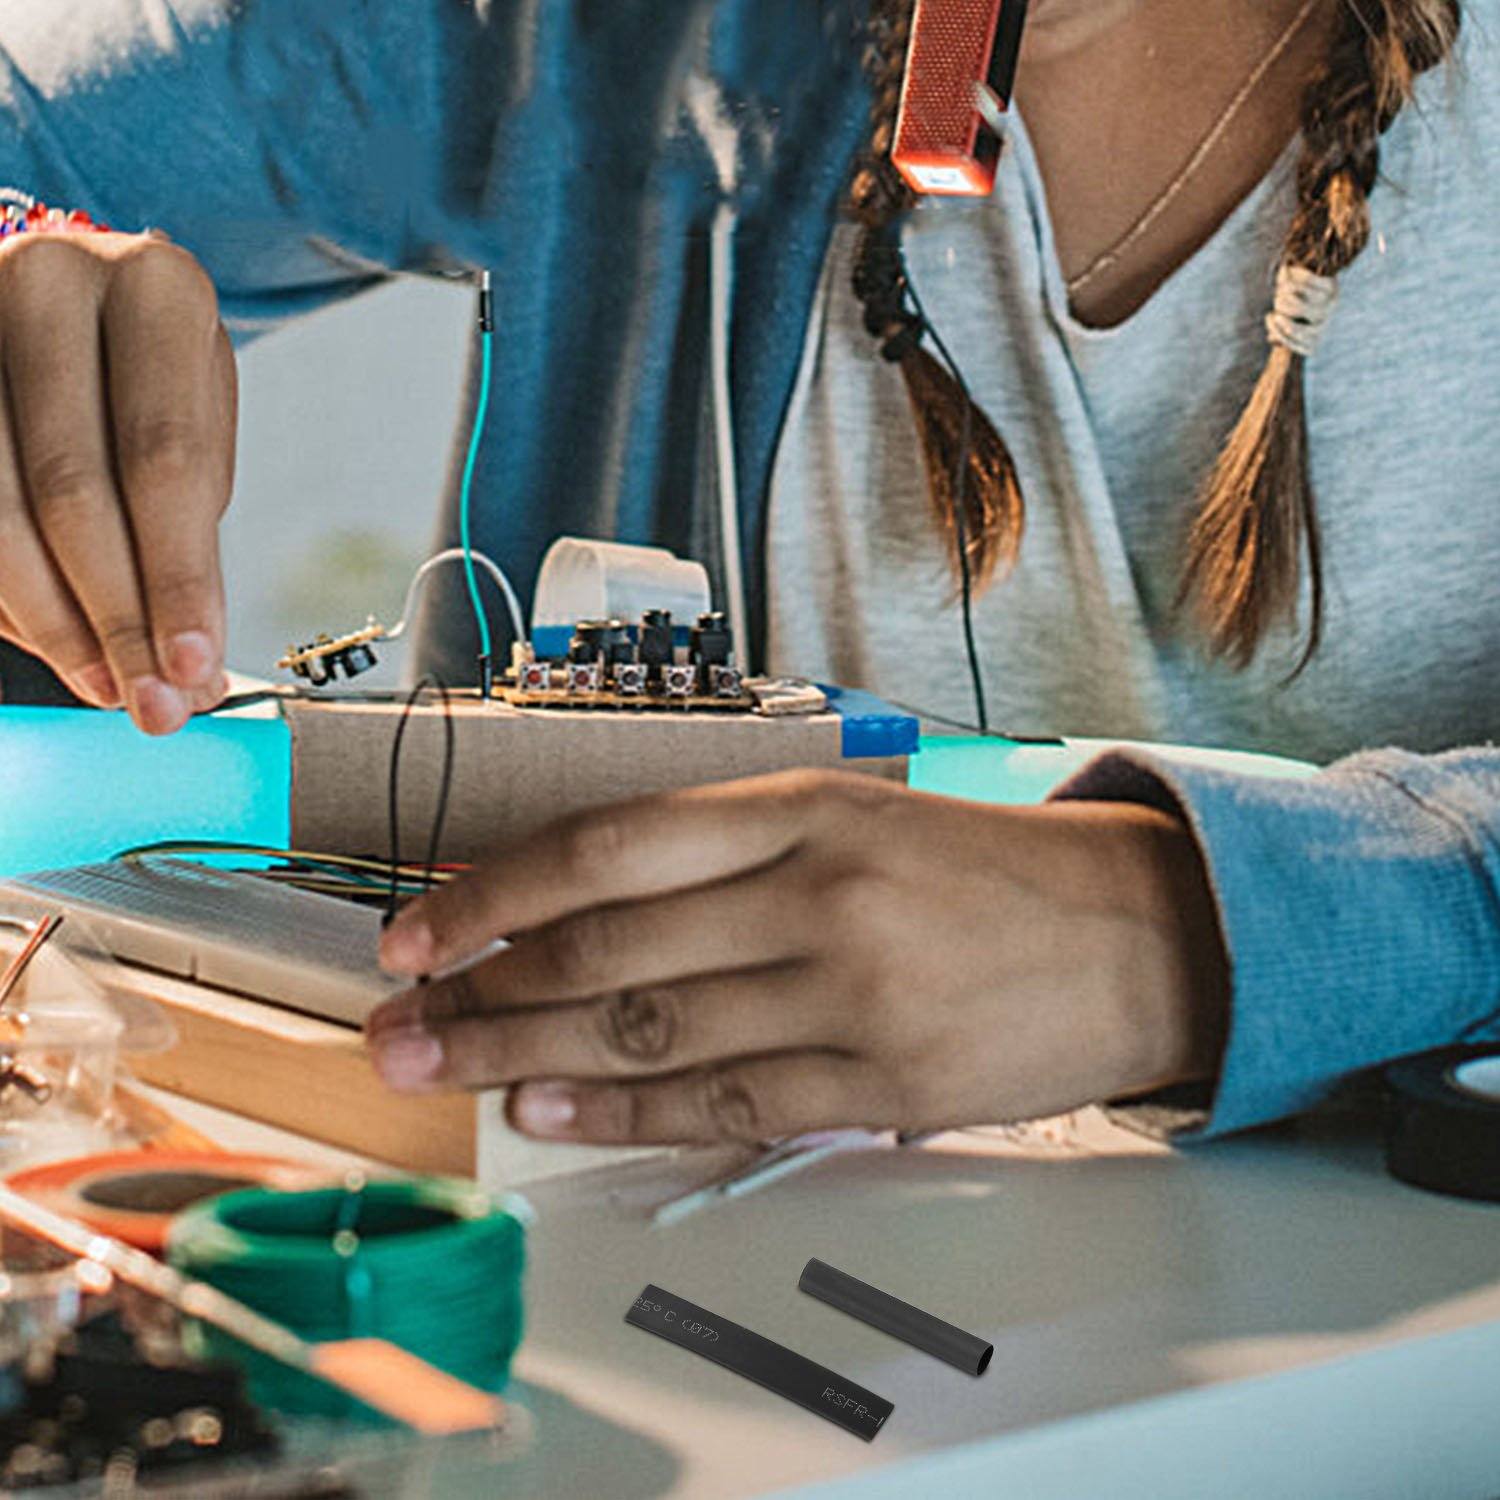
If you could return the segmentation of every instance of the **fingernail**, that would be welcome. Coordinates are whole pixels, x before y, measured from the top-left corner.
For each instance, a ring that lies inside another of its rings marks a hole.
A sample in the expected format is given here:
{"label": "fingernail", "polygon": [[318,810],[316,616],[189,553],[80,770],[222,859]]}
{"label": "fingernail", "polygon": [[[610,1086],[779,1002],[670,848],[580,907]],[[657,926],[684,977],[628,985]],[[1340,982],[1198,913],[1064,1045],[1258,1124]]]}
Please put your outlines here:
{"label": "fingernail", "polygon": [[217,667],[216,654],[210,637],[202,631],[187,631],[175,635],[167,642],[164,657],[168,676],[178,687],[191,688],[205,685]]}
{"label": "fingernail", "polygon": [[184,724],[189,716],[189,705],[181,693],[157,677],[142,677],[130,683],[130,696],[137,720],[148,733],[160,735],[173,732]]}
{"label": "fingernail", "polygon": [[414,975],[428,972],[432,966],[433,940],[431,930],[420,914],[409,908],[398,915],[383,933],[380,945],[380,961],[383,968],[393,973]]}
{"label": "fingernail", "polygon": [[213,708],[229,693],[229,683],[227,677],[220,672],[211,675],[206,683],[193,690],[192,697],[195,710],[200,711]]}
{"label": "fingernail", "polygon": [[440,1041],[429,1033],[411,1030],[371,1038],[370,1044],[375,1066],[388,1084],[398,1090],[419,1089],[432,1083],[437,1077],[442,1067],[444,1054]]}
{"label": "fingernail", "polygon": [[71,681],[78,696],[103,706],[114,707],[120,702],[119,690],[112,672],[102,663],[97,663],[74,673]]}
{"label": "fingernail", "polygon": [[569,1085],[558,1083],[529,1083],[516,1091],[514,1106],[517,1126],[525,1132],[541,1135],[564,1134],[577,1118],[577,1102],[575,1094]]}
{"label": "fingernail", "polygon": [[420,1028],[422,1022],[421,997],[408,994],[400,995],[382,1003],[367,1016],[365,1022],[366,1036],[373,1038],[378,1033],[388,1033],[401,1028]]}

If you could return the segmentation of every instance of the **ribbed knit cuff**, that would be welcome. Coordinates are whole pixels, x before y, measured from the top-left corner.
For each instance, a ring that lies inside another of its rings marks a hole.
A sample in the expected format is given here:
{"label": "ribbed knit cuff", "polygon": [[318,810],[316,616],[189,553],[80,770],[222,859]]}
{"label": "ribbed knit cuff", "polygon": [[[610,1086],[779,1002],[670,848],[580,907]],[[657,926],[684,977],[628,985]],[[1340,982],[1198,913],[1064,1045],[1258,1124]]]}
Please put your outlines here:
{"label": "ribbed knit cuff", "polygon": [[1392,750],[1363,754],[1303,781],[1231,773],[1160,753],[1108,752],[1056,790],[1056,799],[1135,802],[1181,817],[1202,850],[1231,966],[1233,1009],[1220,1073],[1210,1084],[1166,1091],[1114,1108],[1121,1122],[1176,1141],[1202,1140],[1306,1110],[1359,1072],[1394,1058],[1461,1040],[1500,1033],[1500,751],[1482,750],[1426,759]]}

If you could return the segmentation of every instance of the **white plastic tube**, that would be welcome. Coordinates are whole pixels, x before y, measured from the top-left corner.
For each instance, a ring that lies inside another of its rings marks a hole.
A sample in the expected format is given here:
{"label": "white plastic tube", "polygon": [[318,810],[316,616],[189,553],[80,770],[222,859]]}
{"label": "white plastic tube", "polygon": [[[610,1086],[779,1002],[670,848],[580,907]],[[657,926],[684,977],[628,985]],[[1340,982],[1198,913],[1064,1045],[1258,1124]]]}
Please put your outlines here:
{"label": "white plastic tube", "polygon": [[688,625],[711,607],[709,579],[703,565],[678,558],[667,549],[564,537],[553,544],[543,560],[537,582],[533,610],[533,629],[571,625],[580,619],[637,619],[645,609],[670,609],[675,620]]}

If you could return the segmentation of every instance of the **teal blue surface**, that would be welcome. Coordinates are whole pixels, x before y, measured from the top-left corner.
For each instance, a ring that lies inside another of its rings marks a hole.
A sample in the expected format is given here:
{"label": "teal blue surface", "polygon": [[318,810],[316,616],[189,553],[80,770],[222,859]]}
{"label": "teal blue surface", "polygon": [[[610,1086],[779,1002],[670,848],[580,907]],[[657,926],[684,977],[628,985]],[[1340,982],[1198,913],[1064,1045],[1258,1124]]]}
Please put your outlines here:
{"label": "teal blue surface", "polygon": [[0,707],[0,876],[100,860],[132,845],[165,838],[229,839],[284,847],[289,836],[290,734],[281,720],[196,719],[170,739],[150,739],[135,729],[123,714],[83,710]]}
{"label": "teal blue surface", "polygon": [[[974,801],[1012,805],[1031,805],[1041,802],[1055,788],[1109,746],[1108,742],[1078,739],[1051,745],[1020,743],[997,737],[924,736],[919,753],[911,761],[909,783],[915,789]],[[1312,774],[1316,768],[1305,763],[1243,752],[1154,745],[1134,747],[1150,750],[1153,754],[1248,774],[1296,779]]]}
{"label": "teal blue surface", "polygon": [[[201,719],[165,740],[143,737],[122,714],[80,710],[0,707],[0,876],[105,859],[127,846],[162,839],[226,839],[284,847],[289,837],[290,735],[281,720]],[[1062,745],[1022,744],[998,738],[926,737],[911,762],[910,783],[916,789],[983,802],[1020,805],[1035,804],[1104,748],[1100,742],[1072,741]],[[1151,747],[1161,753],[1259,774],[1301,776],[1314,769],[1299,763],[1237,753]]]}
{"label": "teal blue surface", "polygon": [[1065,745],[1032,746],[998,738],[939,736],[922,738],[920,750],[910,763],[909,784],[917,790],[988,803],[1028,805],[1040,802],[1057,785],[1090,758],[1090,752]]}

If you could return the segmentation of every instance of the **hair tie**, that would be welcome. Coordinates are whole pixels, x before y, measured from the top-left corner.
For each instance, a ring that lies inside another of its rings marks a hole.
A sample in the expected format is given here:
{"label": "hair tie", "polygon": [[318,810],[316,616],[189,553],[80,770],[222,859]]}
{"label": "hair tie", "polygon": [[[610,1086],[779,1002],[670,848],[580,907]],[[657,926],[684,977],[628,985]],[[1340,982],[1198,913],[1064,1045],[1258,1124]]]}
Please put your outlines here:
{"label": "hair tie", "polygon": [[919,348],[927,335],[927,323],[923,317],[909,310],[901,310],[897,315],[895,323],[888,328],[879,351],[884,360],[894,363],[901,363],[908,354]]}
{"label": "hair tie", "polygon": [[1277,273],[1274,308],[1264,321],[1269,341],[1305,358],[1310,358],[1316,350],[1334,310],[1338,296],[1338,281],[1294,264],[1282,264]]}
{"label": "hair tie", "polygon": [[889,225],[877,230],[868,230],[862,235],[856,254],[852,282],[857,299],[864,305],[863,322],[868,335],[880,341],[880,353],[885,360],[898,364],[922,343],[928,331],[926,320],[911,303],[908,273],[897,227]]}

